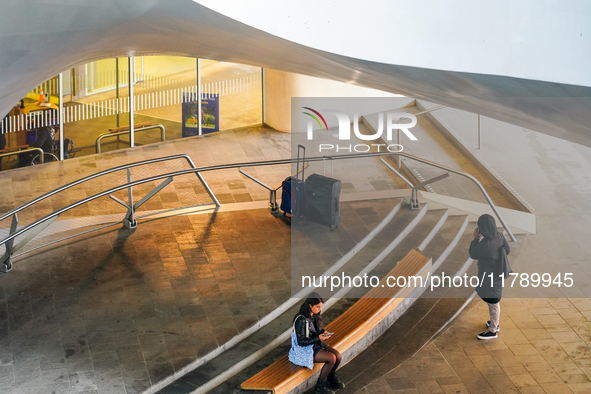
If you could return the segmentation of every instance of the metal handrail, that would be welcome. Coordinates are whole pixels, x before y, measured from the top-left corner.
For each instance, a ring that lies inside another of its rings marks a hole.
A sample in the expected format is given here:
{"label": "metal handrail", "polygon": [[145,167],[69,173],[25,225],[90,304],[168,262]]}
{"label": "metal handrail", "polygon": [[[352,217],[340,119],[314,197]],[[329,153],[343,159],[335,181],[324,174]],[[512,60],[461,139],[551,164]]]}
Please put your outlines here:
{"label": "metal handrail", "polygon": [[44,156],[44,152],[41,148],[35,147],[28,147],[28,148],[20,150],[13,151],[2,153],[0,153],[0,158],[9,156],[18,155],[22,154],[23,153],[34,151],[38,151],[39,153],[40,160],[40,164],[44,164],[44,159],[43,154]]}
{"label": "metal handrail", "polygon": [[432,112],[437,110],[445,108],[446,106],[441,105],[441,106],[434,107],[420,112],[413,115],[417,116]]}
{"label": "metal handrail", "polygon": [[[208,166],[188,169],[150,177],[124,184],[96,194],[62,208],[22,228],[0,242],[0,244],[5,244],[32,228],[65,212],[95,199],[108,195],[115,192],[145,183],[156,181],[162,179],[194,173],[200,176],[199,172],[245,167],[267,166],[271,165],[288,164],[293,163],[295,159],[280,159],[267,161],[227,164]],[[517,241],[510,230],[482,185],[476,178],[471,175],[440,164],[436,163],[414,156],[399,152],[372,152],[374,153],[352,154],[347,154],[343,155],[307,158],[306,161],[311,162],[321,161],[326,159],[326,157],[330,157],[334,160],[340,160],[356,158],[388,156],[401,156],[463,176],[471,180],[476,183],[488,202],[497,217],[509,235],[512,241]],[[145,161],[146,162],[154,162],[163,160],[154,159]],[[145,162],[132,163],[139,166]],[[0,220],[10,215],[6,213]]]}
{"label": "metal handrail", "polygon": [[[95,143],[95,149],[96,153],[101,153],[101,143],[102,139],[114,136],[118,136],[126,134],[130,134],[130,129],[116,132],[109,132],[100,134]],[[147,126],[134,129],[134,133],[147,130],[158,128],[162,131],[160,133],[161,135],[161,141],[166,141],[166,134],[165,127],[160,124],[157,125]]]}
{"label": "metal handrail", "polygon": [[[517,241],[515,237],[502,217],[498,211],[495,205],[490,197],[480,182],[475,177],[470,174],[462,172],[446,166],[436,163],[414,156],[402,153],[396,153],[396,155],[402,156],[410,159],[454,173],[465,177],[473,181],[477,185],[487,201],[489,205],[501,223],[503,227],[510,237],[513,242]],[[393,170],[391,166],[387,166],[392,170]],[[396,173],[401,176],[398,172],[394,171]],[[409,185],[411,183],[406,180]],[[404,180],[406,178],[401,178]],[[414,184],[412,187],[414,188]]]}
{"label": "metal handrail", "polygon": [[[186,154],[173,155],[131,163],[115,167],[90,175],[62,186],[36,198],[23,205],[12,210],[0,216],[0,221],[21,211],[42,200],[75,186],[98,177],[125,169],[153,163],[183,158],[187,161],[192,168],[197,168],[191,158]],[[208,194],[211,190],[207,186]],[[34,148],[39,150],[39,148]]]}

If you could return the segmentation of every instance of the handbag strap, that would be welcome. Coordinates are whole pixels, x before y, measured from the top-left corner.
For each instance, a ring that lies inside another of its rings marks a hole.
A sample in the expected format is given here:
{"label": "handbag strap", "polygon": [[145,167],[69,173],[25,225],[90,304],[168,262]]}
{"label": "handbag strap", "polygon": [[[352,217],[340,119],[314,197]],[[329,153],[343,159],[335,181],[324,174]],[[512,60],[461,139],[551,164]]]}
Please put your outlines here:
{"label": "handbag strap", "polygon": [[309,325],[307,320],[304,315],[298,315],[294,321],[293,328],[294,333],[295,331],[295,324],[298,318],[302,317],[303,318],[304,318],[306,326],[306,338],[309,338]]}

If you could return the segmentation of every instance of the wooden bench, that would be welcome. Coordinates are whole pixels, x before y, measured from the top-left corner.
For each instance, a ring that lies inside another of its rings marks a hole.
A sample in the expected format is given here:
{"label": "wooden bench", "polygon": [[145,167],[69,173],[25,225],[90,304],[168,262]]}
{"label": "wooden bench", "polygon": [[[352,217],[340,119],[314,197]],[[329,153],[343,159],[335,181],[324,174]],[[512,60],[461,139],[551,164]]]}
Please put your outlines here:
{"label": "wooden bench", "polygon": [[[326,331],[336,333],[324,342],[336,349],[342,354],[367,335],[399,305],[411,292],[415,288],[414,284],[401,288],[397,286],[388,287],[387,277],[412,276],[421,276],[424,281],[431,269],[431,259],[424,256],[416,250],[411,250],[380,282],[378,286],[370,290],[365,297],[358,301],[339,317],[325,327]],[[292,364],[286,355],[241,384],[242,390],[264,390],[271,391],[275,394],[286,394],[303,383],[319,371],[323,364],[316,364],[312,370]]]}
{"label": "wooden bench", "polygon": [[0,149],[0,153],[5,153],[14,152],[29,148],[31,146],[29,145],[21,145],[10,148],[5,148],[1,150]]}
{"label": "wooden bench", "polygon": [[[122,127],[112,128],[108,129],[109,133],[113,133],[115,132],[129,130],[129,126],[120,126]],[[145,127],[150,126],[153,124],[150,122],[146,122],[142,123],[134,124],[134,129],[142,128]]]}

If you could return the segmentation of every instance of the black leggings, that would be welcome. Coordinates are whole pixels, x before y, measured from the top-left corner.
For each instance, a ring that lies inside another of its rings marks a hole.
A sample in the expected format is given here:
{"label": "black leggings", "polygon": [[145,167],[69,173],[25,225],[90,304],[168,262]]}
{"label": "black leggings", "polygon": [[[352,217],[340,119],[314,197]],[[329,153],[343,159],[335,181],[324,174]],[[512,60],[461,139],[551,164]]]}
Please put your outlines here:
{"label": "black leggings", "polygon": [[319,351],[314,357],[314,363],[325,363],[321,370],[319,378],[319,381],[325,381],[329,375],[334,375],[341,361],[341,354],[335,349],[329,346],[327,348]]}

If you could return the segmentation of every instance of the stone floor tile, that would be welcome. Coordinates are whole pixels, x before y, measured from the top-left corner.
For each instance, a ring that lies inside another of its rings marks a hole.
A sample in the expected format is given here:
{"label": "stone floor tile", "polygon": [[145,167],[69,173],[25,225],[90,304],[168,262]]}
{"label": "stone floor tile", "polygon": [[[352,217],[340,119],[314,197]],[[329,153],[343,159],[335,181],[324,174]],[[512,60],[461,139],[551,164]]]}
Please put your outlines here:
{"label": "stone floor tile", "polygon": [[507,345],[524,344],[529,344],[529,341],[522,332],[518,329],[505,329],[503,328],[502,332],[503,340]]}
{"label": "stone floor tile", "polygon": [[366,386],[365,387],[365,391],[366,390],[368,394],[393,394],[394,392],[390,387],[388,383],[383,379],[378,379],[378,380]]}
{"label": "stone floor tile", "polygon": [[511,344],[513,345],[509,345],[510,350],[517,356],[524,356],[535,355],[539,354],[535,347],[533,345],[529,344]]}
{"label": "stone floor tile", "polygon": [[493,358],[501,367],[505,368],[505,367],[509,368],[511,367],[522,366],[522,364],[519,360],[510,349],[503,349],[497,350],[488,351]]}
{"label": "stone floor tile", "polygon": [[495,394],[493,389],[490,386],[487,381],[481,373],[476,371],[463,370],[465,371],[459,371],[458,375],[466,388],[471,392],[476,393],[491,394]]}
{"label": "stone floor tile", "polygon": [[445,361],[441,362],[427,363],[427,365],[432,376],[435,378],[451,376],[455,376],[456,374],[451,366]]}
{"label": "stone floor tile", "polygon": [[532,386],[530,387],[521,387],[519,390],[521,394],[545,394],[545,391],[539,386]]}
{"label": "stone floor tile", "polygon": [[556,325],[565,324],[565,321],[561,316],[557,315],[540,315],[536,317],[538,318],[537,319],[544,327]]}
{"label": "stone floor tile", "polygon": [[524,366],[520,365],[519,366],[503,367],[502,368],[504,372],[507,376],[516,375],[521,375],[529,373],[529,372]]}
{"label": "stone floor tile", "polygon": [[383,376],[383,378],[387,379],[392,378],[403,378],[407,377],[407,375],[403,368],[400,366],[398,366]]}
{"label": "stone floor tile", "polygon": [[572,393],[572,391],[567,384],[563,383],[544,383],[546,384],[541,384],[540,387],[542,387],[546,394],[565,394]]}
{"label": "stone floor tile", "polygon": [[538,384],[534,378],[533,376],[528,373],[527,374],[519,375],[510,375],[509,377],[515,385],[518,388],[530,386],[537,386]]}
{"label": "stone floor tile", "polygon": [[470,394],[470,392],[464,385],[460,383],[461,384],[455,384],[443,386],[441,386],[444,391],[444,393],[449,394]]}
{"label": "stone floor tile", "polygon": [[578,394],[583,394],[590,393],[591,391],[591,383],[570,383],[566,385],[571,389],[573,393]]}
{"label": "stone floor tile", "polygon": [[559,364],[564,363],[570,361],[570,358],[566,352],[559,346],[543,346],[537,349],[540,354],[548,363],[553,364]]}
{"label": "stone floor tile", "polygon": [[522,332],[525,337],[530,341],[535,340],[540,340],[549,339],[552,337],[544,327],[541,328],[535,329],[522,329]]}
{"label": "stone floor tile", "polygon": [[555,371],[551,370],[541,370],[537,371],[530,371],[530,373],[538,383],[539,384],[546,383],[550,383],[561,382],[562,380],[561,378]]}
{"label": "stone floor tile", "polygon": [[476,356],[472,356],[470,357],[472,361],[483,375],[502,374],[504,373],[502,369],[493,358],[491,355],[480,355]]}
{"label": "stone floor tile", "polygon": [[435,380],[428,380],[426,381],[419,381],[415,382],[416,389],[419,394],[441,394],[445,392],[443,390]]}
{"label": "stone floor tile", "polygon": [[389,386],[392,390],[393,391],[403,390],[410,389],[415,389],[416,387],[414,383],[408,378],[385,378],[385,380]]}

